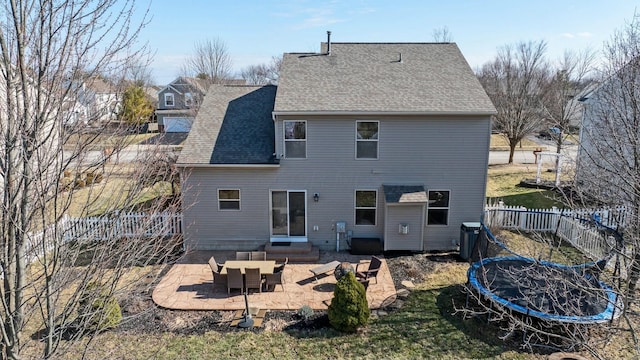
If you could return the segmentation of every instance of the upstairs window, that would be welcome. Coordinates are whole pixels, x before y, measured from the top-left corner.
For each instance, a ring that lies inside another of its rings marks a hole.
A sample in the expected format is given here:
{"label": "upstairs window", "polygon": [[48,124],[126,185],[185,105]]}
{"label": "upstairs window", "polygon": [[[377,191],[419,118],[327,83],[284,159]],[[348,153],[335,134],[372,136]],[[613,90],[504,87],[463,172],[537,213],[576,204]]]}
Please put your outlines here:
{"label": "upstairs window", "polygon": [[240,210],[240,189],[219,189],[218,192],[219,210]]}
{"label": "upstairs window", "polygon": [[187,92],[187,93],[184,94],[184,102],[186,107],[189,107],[193,105],[193,98],[192,93]]}
{"label": "upstairs window", "polygon": [[356,159],[378,159],[378,145],[379,125],[379,121],[356,121]]}
{"label": "upstairs window", "polygon": [[164,97],[165,106],[170,107],[171,107],[175,106],[174,94],[172,93],[166,93],[165,92]]}
{"label": "upstairs window", "polygon": [[356,190],[355,195],[355,225],[376,225],[377,201],[377,190]]}
{"label": "upstairs window", "polygon": [[285,158],[306,158],[306,121],[284,121],[284,134],[285,154]]}
{"label": "upstairs window", "polygon": [[446,190],[433,190],[428,192],[427,225],[448,225],[449,205],[450,195],[450,191]]}

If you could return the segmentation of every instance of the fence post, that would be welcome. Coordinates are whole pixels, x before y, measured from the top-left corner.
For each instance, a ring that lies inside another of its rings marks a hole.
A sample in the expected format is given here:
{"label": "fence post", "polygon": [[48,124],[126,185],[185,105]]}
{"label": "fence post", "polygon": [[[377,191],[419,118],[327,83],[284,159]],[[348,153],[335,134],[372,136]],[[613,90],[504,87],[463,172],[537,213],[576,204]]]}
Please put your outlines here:
{"label": "fence post", "polygon": [[520,212],[519,210],[518,214],[520,218],[519,225],[520,230],[526,230],[527,210],[527,208],[522,206],[520,207],[519,208]]}

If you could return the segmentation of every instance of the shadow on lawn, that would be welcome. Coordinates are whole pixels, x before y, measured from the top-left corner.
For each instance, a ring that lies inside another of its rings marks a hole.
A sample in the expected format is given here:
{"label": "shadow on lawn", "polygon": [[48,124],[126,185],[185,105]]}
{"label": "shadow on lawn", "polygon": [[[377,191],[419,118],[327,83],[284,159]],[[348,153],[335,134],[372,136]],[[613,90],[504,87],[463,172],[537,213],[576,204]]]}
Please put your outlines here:
{"label": "shadow on lawn", "polygon": [[401,308],[370,322],[368,326],[355,334],[342,333],[332,329],[325,314],[318,314],[318,318],[306,323],[300,322],[284,330],[290,335],[297,338],[318,338],[332,339],[333,344],[340,347],[346,353],[361,353],[365,348],[368,355],[378,354],[384,358],[392,352],[397,352],[408,358],[432,358],[436,353],[443,357],[462,358],[493,358],[509,350],[487,327],[486,322],[476,319],[465,319],[455,314],[455,308],[464,306],[466,298],[459,284],[433,290],[414,290]]}
{"label": "shadow on lawn", "polygon": [[369,328],[367,340],[368,346],[383,354],[385,349],[397,349],[410,356],[432,357],[435,351],[444,357],[485,358],[495,357],[504,352],[503,343],[487,334],[484,324],[476,320],[464,320],[455,314],[455,307],[463,306],[466,298],[459,284],[438,289],[413,291],[401,309],[372,323]]}

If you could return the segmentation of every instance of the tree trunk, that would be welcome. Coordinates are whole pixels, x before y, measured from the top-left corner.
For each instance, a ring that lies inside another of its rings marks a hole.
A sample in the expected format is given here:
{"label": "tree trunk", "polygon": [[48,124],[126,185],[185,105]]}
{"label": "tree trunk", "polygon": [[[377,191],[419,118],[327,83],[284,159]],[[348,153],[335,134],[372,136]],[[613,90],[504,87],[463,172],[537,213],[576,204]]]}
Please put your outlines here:
{"label": "tree trunk", "polygon": [[510,140],[509,143],[510,150],[509,155],[508,163],[509,165],[513,164],[513,160],[516,146],[517,146],[517,141],[514,141],[516,142]]}

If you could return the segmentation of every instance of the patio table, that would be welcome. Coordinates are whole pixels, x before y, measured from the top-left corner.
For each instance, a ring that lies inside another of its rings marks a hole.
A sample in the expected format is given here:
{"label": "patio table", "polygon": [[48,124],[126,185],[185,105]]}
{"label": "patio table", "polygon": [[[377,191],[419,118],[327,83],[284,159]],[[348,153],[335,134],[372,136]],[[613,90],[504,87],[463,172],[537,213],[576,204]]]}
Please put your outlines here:
{"label": "patio table", "polygon": [[261,274],[273,274],[274,269],[275,265],[275,260],[258,261],[248,260],[229,260],[224,262],[224,266],[220,272],[220,274],[227,274],[227,268],[240,268],[243,275],[245,272],[245,268],[259,268]]}

